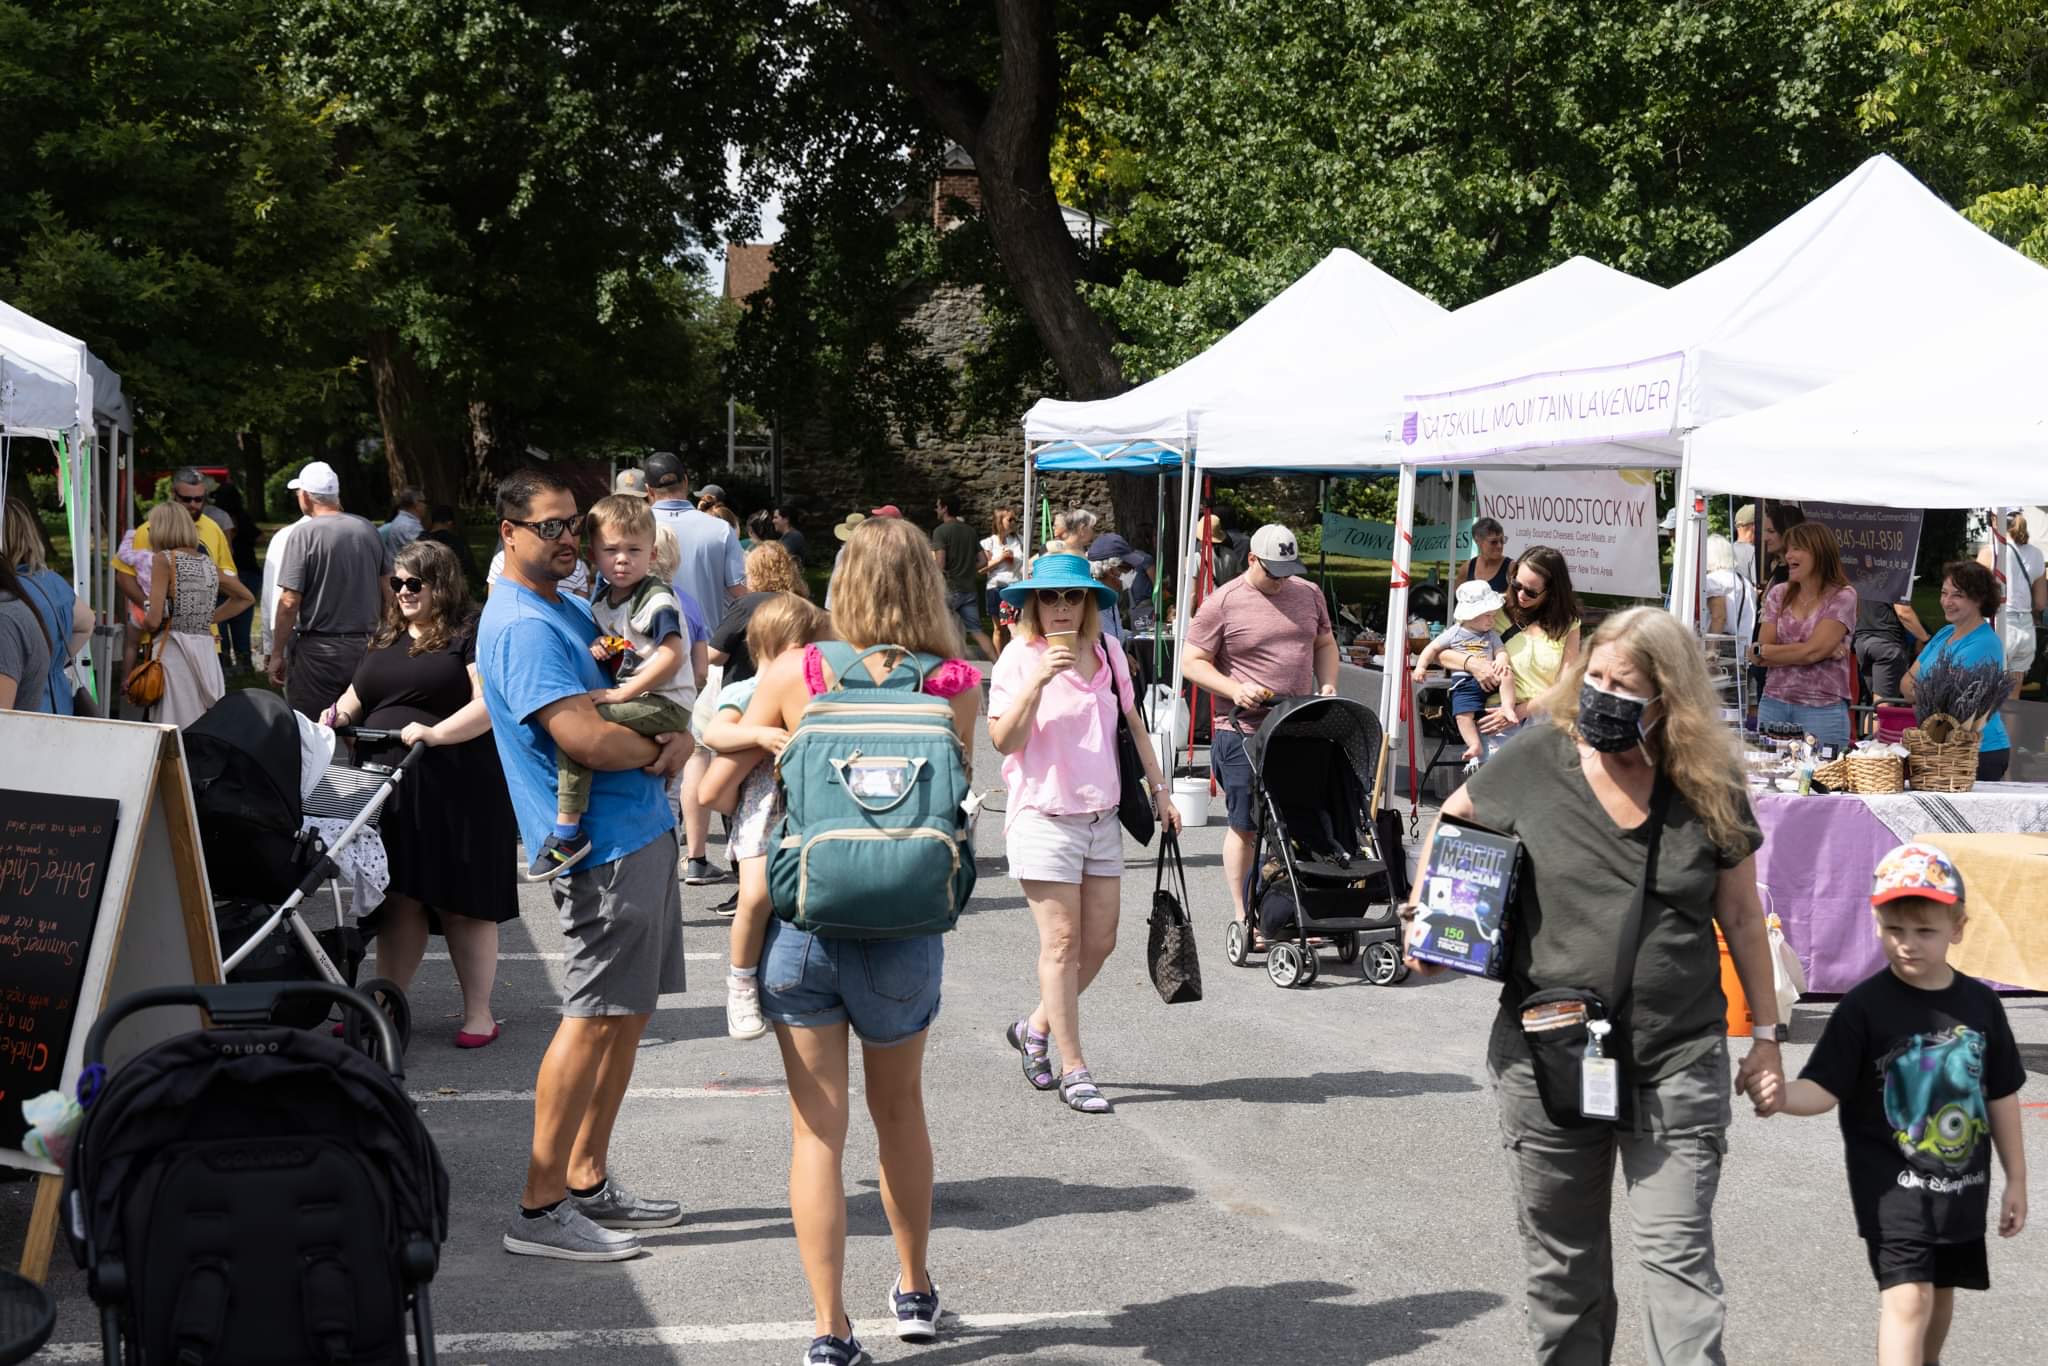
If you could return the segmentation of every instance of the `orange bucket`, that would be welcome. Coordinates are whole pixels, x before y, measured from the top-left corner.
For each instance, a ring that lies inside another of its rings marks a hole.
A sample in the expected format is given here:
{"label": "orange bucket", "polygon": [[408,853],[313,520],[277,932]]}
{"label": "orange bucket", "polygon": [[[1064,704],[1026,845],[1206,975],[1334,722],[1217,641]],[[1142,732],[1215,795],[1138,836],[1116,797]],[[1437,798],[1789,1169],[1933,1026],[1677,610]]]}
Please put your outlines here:
{"label": "orange bucket", "polygon": [[1754,1018],[1750,1009],[1725,938],[1716,924],[1715,935],[1720,957],[1720,977],[1722,989],[1727,1001],[1727,1032],[1729,1036],[1749,1037],[1754,1026]]}

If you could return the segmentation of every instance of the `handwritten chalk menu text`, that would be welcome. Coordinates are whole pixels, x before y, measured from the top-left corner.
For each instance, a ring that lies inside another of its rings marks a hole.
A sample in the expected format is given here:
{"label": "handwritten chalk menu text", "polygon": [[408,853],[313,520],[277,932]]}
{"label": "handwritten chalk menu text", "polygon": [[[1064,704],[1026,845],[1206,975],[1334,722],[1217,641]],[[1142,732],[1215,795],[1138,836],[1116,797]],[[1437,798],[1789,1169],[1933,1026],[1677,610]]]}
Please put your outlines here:
{"label": "handwritten chalk menu text", "polygon": [[26,1132],[21,1102],[59,1087],[96,924],[119,812],[119,801],[0,789],[0,1148],[19,1148]]}

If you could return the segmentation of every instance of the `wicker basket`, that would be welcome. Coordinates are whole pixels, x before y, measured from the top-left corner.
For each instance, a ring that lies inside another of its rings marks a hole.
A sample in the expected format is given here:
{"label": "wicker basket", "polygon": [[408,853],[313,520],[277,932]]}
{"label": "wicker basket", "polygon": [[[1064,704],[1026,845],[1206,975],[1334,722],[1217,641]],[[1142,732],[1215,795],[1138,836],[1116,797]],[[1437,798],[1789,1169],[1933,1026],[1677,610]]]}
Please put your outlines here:
{"label": "wicker basket", "polygon": [[1902,792],[1905,786],[1905,762],[1895,757],[1881,756],[1847,755],[1814,771],[1814,778],[1836,792],[1869,795],[1892,794]]}
{"label": "wicker basket", "polygon": [[1911,783],[1915,790],[1952,793],[1969,791],[1974,786],[1981,733],[1949,715],[1938,713],[1929,717],[1920,725],[1906,730],[1901,741],[1909,752],[1908,766]]}

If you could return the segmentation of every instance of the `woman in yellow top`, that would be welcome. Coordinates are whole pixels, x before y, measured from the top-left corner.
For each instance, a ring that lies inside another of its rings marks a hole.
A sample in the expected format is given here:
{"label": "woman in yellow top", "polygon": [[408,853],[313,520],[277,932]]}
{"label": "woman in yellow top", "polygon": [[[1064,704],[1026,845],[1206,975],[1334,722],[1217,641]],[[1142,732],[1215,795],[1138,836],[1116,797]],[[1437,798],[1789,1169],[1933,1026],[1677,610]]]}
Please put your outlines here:
{"label": "woman in yellow top", "polygon": [[[1517,698],[1535,698],[1547,692],[1563,674],[1576,665],[1580,652],[1580,608],[1563,555],[1552,547],[1529,547],[1514,564],[1507,611],[1516,629],[1507,641],[1503,657],[1491,661],[1464,651],[1446,650],[1438,658],[1445,669],[1468,671],[1488,689],[1496,689],[1512,673]],[[1527,719],[1510,719],[1494,697],[1478,723],[1490,753]]]}

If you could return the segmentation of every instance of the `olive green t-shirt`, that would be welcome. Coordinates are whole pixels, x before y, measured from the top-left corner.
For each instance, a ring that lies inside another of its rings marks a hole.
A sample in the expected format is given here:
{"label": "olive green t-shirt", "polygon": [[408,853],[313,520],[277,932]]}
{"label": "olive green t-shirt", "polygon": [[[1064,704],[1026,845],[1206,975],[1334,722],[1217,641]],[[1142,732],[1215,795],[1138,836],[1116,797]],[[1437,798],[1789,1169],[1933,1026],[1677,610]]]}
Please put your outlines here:
{"label": "olive green t-shirt", "polygon": [[[1513,739],[1466,784],[1477,823],[1521,839],[1524,851],[1502,1007],[1512,1011],[1534,989],[1590,988],[1612,1007],[1626,950],[1620,939],[1646,866],[1649,822],[1624,831],[1606,813],[1581,769],[1576,741],[1548,721],[1539,721]],[[1631,1084],[1644,1084],[1671,1075],[1710,1053],[1727,1032],[1712,909],[1719,877],[1762,844],[1761,832],[1746,813],[1741,851],[1718,851],[1682,794],[1672,793],[1658,849],[1657,868],[1646,903],[1630,996],[1616,1032]]]}
{"label": "olive green t-shirt", "polygon": [[966,521],[956,520],[940,523],[932,533],[932,543],[944,556],[941,570],[946,590],[950,593],[971,593],[977,590],[976,564],[981,540]]}

